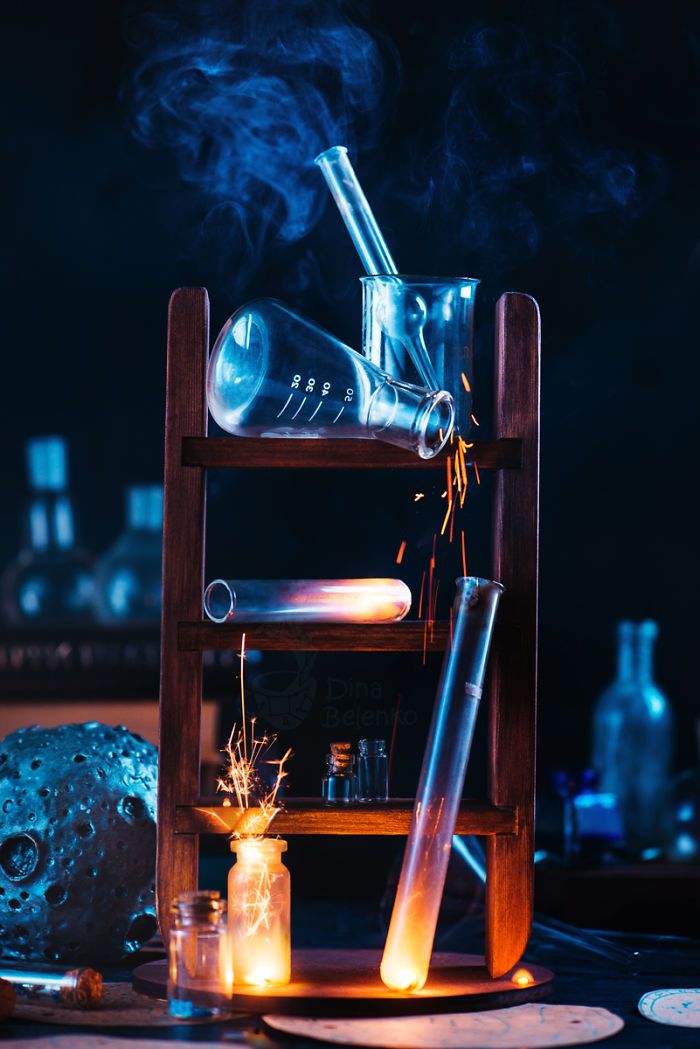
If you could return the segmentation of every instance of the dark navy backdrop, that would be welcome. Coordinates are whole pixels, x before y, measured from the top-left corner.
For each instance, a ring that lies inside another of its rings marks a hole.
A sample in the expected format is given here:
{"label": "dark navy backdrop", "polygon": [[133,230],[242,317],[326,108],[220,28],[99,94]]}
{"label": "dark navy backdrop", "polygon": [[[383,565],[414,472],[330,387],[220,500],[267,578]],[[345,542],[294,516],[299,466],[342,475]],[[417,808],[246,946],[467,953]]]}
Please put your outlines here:
{"label": "dark navy backdrop", "polygon": [[[8,107],[4,136],[3,481],[0,562],[17,549],[16,517],[23,484],[21,442],[32,433],[62,432],[71,438],[75,485],[88,546],[102,550],[119,530],[124,483],[160,477],[162,450],[165,314],[170,289],[187,283],[209,286],[216,328],[239,302],[261,292],[285,298],[356,346],[359,339],[359,264],[306,154],[334,134],[354,143],[357,168],[397,257],[409,272],[468,273],[483,278],[478,301],[478,354],[485,374],[494,300],[505,287],[536,295],[543,312],[542,768],[585,762],[591,704],[612,671],[612,626],[621,615],[659,619],[659,677],[678,715],[679,762],[692,760],[690,724],[697,707],[695,628],[698,583],[695,442],[699,369],[695,311],[700,273],[697,127],[699,24],[697,5],[612,3],[422,3],[183,5],[124,4],[23,5],[6,16],[1,70]],[[216,479],[212,570],[390,574],[401,537],[424,543],[432,526],[414,515],[410,482],[390,496],[384,483],[349,480],[346,491],[283,479],[274,500],[257,478]],[[364,700],[375,671],[340,661],[323,670],[320,687],[327,698],[341,679]],[[430,680],[408,705],[426,710],[432,696]],[[167,115],[168,102],[187,107],[187,127]],[[475,391],[478,411],[488,417],[487,380]],[[317,745],[301,778],[316,782]],[[405,565],[412,584],[420,578],[419,555]],[[381,688],[389,706],[394,699],[390,673]],[[271,157],[260,151],[258,131],[272,147]],[[260,110],[264,85],[273,109]],[[231,105],[214,111],[223,90]],[[473,550],[482,541],[474,523]]]}

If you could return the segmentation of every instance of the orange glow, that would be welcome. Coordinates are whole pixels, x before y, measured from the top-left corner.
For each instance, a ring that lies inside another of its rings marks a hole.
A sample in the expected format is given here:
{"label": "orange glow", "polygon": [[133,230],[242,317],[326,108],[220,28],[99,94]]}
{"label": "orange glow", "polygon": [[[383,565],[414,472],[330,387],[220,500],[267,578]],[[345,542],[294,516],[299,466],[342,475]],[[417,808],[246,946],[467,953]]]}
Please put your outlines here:
{"label": "orange glow", "polygon": [[477,482],[480,486],[480,477],[478,467],[478,465],[476,461],[474,461],[473,465]]}
{"label": "orange glow", "polygon": [[229,807],[231,806],[231,802],[229,798],[224,798],[222,803],[223,807]]}
{"label": "orange glow", "polygon": [[465,374],[462,371],[461,375],[461,379],[464,387],[467,393],[471,393],[471,387],[467,378]]}
{"label": "orange glow", "polygon": [[401,543],[396,557],[396,564],[401,564],[403,559],[407,544],[407,542],[404,538]]}
{"label": "orange glow", "polygon": [[521,987],[527,986],[533,983],[534,979],[531,973],[526,968],[518,968],[512,976],[512,982]]}

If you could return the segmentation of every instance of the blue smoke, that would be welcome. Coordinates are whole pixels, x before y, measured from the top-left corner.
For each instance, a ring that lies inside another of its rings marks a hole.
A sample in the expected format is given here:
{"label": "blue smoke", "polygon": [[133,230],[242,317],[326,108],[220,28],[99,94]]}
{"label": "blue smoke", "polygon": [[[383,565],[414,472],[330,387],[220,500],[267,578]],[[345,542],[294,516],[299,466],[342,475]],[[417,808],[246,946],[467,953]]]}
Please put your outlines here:
{"label": "blue smoke", "polygon": [[132,132],[146,146],[167,147],[175,156],[182,179],[200,188],[208,205],[207,225],[217,224],[240,244],[239,258],[253,269],[269,237],[291,244],[308,234],[317,222],[329,195],[312,161],[318,152],[337,142],[368,147],[375,141],[392,64],[392,51],[343,15],[336,3],[302,0],[250,0],[245,4],[207,3],[183,6],[181,16],[146,15],[130,25],[130,36],[143,56],[126,89]]}
{"label": "blue smoke", "polygon": [[598,10],[589,31],[563,6],[560,17],[539,23],[528,5],[527,21],[517,25],[503,18],[489,25],[469,23],[448,53],[444,87],[446,97],[439,136],[432,142],[420,140],[409,146],[411,181],[394,179],[393,191],[416,216],[423,216],[427,230],[440,232],[440,263],[504,275],[510,265],[536,257],[546,242],[561,244],[590,234],[586,226],[602,215],[626,224],[639,217],[657,197],[665,179],[662,160],[634,141],[623,141],[605,109],[606,79],[620,54],[631,53],[622,27]]}

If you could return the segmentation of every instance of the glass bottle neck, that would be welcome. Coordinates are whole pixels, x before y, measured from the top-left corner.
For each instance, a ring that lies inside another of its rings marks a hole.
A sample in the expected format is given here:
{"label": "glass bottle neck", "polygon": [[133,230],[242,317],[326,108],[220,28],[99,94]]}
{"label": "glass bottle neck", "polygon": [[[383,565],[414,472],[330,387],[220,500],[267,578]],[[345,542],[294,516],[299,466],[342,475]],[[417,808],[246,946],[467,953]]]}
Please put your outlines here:
{"label": "glass bottle neck", "polygon": [[25,527],[26,541],[31,549],[37,553],[45,553],[69,550],[75,546],[75,533],[73,509],[70,497],[64,492],[58,493],[44,492],[31,495],[27,510]]}
{"label": "glass bottle neck", "polygon": [[646,624],[630,624],[630,630],[620,631],[618,650],[618,670],[617,675],[619,683],[638,682],[648,682],[652,680],[653,674],[653,655],[655,636],[653,631],[648,629]]}

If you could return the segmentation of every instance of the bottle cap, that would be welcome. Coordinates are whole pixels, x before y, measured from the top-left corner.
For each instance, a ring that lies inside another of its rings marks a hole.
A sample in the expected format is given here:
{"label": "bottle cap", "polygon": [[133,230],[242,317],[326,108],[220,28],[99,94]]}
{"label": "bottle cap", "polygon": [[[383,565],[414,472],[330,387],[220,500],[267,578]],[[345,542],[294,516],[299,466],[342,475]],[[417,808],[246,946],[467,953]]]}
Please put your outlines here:
{"label": "bottle cap", "polygon": [[135,529],[143,529],[151,531],[160,531],[162,527],[163,515],[163,485],[151,485],[149,486],[131,486],[126,489],[126,512],[128,527]]}
{"label": "bottle cap", "polygon": [[67,484],[67,451],[65,438],[58,436],[29,438],[25,446],[28,478],[31,487],[36,490],[51,491],[61,491],[65,489]]}

